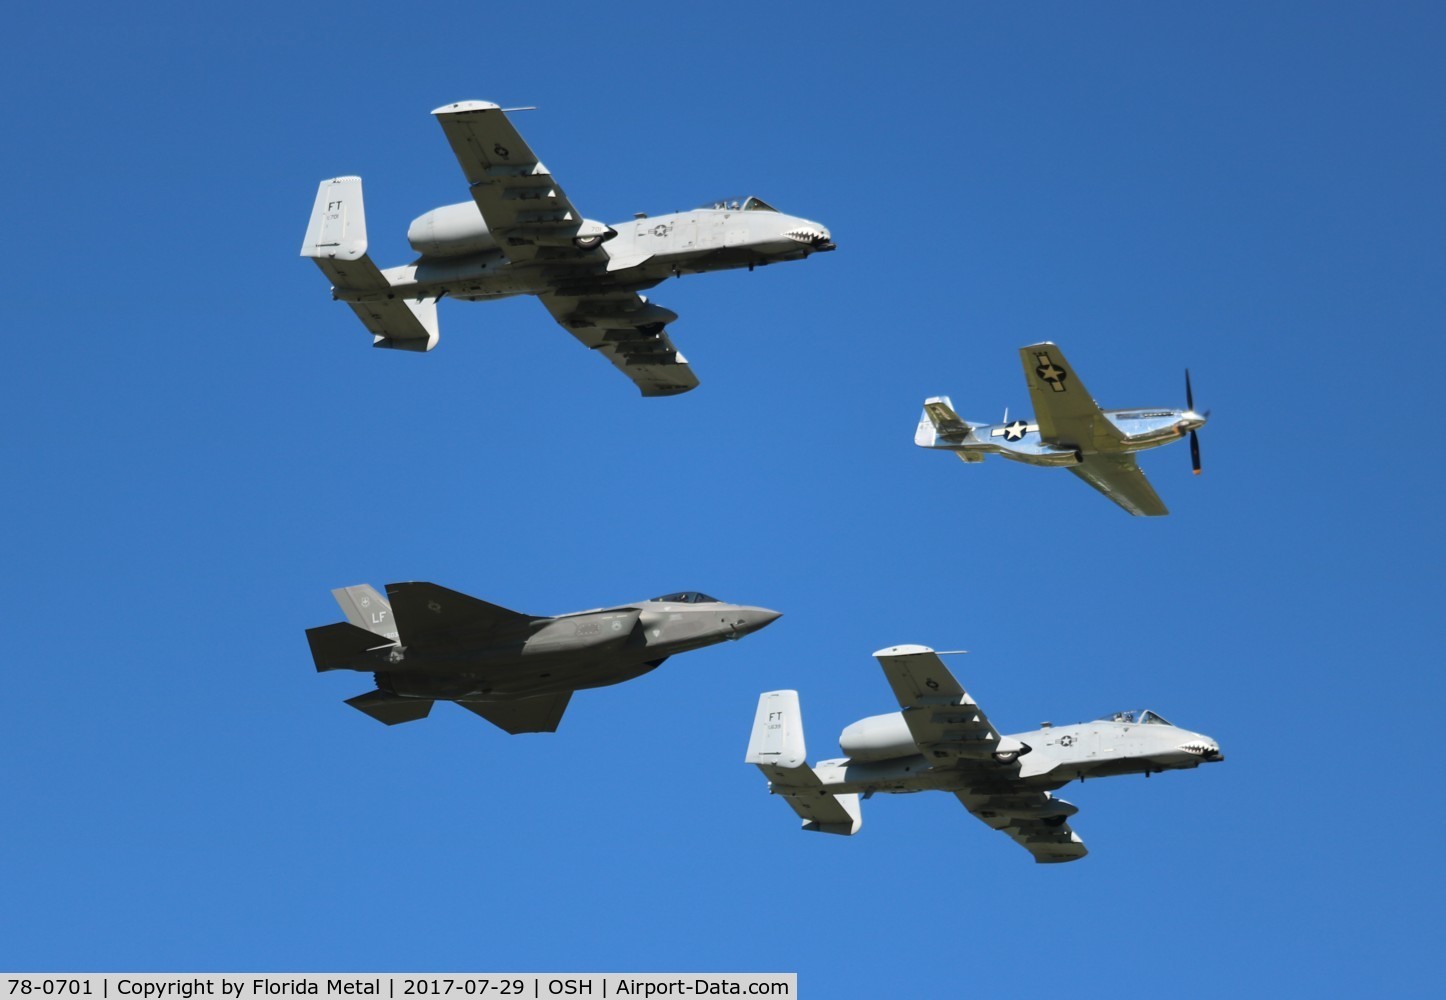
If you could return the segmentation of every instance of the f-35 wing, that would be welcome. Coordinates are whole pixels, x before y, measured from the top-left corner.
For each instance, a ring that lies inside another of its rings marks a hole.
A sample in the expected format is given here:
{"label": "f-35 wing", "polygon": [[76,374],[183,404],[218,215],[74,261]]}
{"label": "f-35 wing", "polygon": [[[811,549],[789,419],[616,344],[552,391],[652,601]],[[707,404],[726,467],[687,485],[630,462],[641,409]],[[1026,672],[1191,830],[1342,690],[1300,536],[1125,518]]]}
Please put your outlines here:
{"label": "f-35 wing", "polygon": [[936,767],[949,767],[950,761],[1011,760],[1027,749],[1024,744],[999,734],[979,707],[948,670],[934,651],[924,646],[904,645],[881,650],[875,653],[902,710],[901,714],[920,752]]}
{"label": "f-35 wing", "polygon": [[1121,433],[1104,415],[1056,344],[1043,342],[1019,350],[1041,440],[1051,444],[1071,445],[1089,449],[1108,448],[1121,440]]}
{"label": "f-35 wing", "polygon": [[[543,255],[543,248],[549,248],[548,258],[579,258],[601,242],[608,229],[600,226],[593,233],[542,163],[538,159],[497,104],[467,100],[433,110],[470,184],[471,194],[500,249],[513,262],[533,260]],[[597,241],[581,249],[573,240]]]}
{"label": "f-35 wing", "polygon": [[1057,863],[1078,860],[1089,852],[1064,819],[1075,808],[1043,791],[1028,791],[1003,787],[997,790],[980,789],[955,793],[962,804],[975,816],[991,827],[1005,833],[1031,853],[1038,863]]}
{"label": "f-35 wing", "polygon": [[698,385],[698,379],[665,332],[665,324],[676,317],[675,313],[652,304],[635,292],[619,290],[578,297],[552,294],[539,295],[540,300],[559,324],[586,346],[602,354],[638,386],[644,396],[666,396],[687,392]]}
{"label": "f-35 wing", "polygon": [[1168,510],[1156,493],[1132,455],[1128,453],[1094,453],[1085,455],[1081,464],[1069,467],[1071,472],[1102,493],[1131,514],[1139,516],[1159,516],[1168,514]]}
{"label": "f-35 wing", "polygon": [[487,720],[510,734],[537,732],[555,732],[574,692],[567,691],[561,693],[525,698],[511,701],[485,702],[458,701],[460,705]]}
{"label": "f-35 wing", "polygon": [[388,583],[386,588],[401,644],[422,646],[439,645],[460,634],[471,636],[488,633],[520,632],[537,619],[431,583],[424,582]]}

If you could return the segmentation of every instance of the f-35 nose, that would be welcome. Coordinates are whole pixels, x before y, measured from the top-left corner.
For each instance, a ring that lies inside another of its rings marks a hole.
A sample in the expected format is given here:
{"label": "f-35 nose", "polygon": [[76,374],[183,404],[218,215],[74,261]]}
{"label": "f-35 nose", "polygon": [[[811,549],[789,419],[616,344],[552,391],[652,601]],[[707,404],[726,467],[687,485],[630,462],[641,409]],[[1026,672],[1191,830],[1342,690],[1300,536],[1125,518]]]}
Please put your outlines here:
{"label": "f-35 nose", "polygon": [[730,616],[732,620],[732,633],[730,637],[735,639],[759,630],[781,617],[781,613],[769,609],[757,607],[738,607]]}

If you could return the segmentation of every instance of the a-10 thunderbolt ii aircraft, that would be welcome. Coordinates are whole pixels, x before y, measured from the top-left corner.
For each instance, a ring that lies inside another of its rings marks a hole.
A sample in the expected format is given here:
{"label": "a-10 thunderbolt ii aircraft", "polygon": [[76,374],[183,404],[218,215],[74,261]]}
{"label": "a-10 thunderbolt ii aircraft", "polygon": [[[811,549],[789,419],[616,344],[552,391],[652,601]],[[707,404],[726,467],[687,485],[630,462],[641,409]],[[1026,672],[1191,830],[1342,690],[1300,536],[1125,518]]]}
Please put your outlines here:
{"label": "a-10 thunderbolt ii aircraft", "polygon": [[714,202],[697,210],[630,220],[610,225],[582,217],[497,104],[468,100],[433,110],[463,170],[473,200],[432,210],[413,221],[406,236],[420,258],[407,265],[380,270],[368,256],[360,177],[339,177],[321,182],[301,253],[313,259],[333,284],[333,297],[348,303],[374,337],[374,347],[430,351],[438,339],[436,303],[443,296],[477,301],[523,294],[536,295],[558,323],[585,345],[602,353],[648,396],[672,395],[693,389],[699,382],[664,330],[678,315],[638,294],[673,276],[796,260],[836,248],[827,229],[815,222],[781,213],[757,197]]}
{"label": "a-10 thunderbolt ii aircraft", "polygon": [[374,673],[377,689],[347,700],[350,705],[390,726],[427,717],[435,700],[452,700],[510,733],[555,731],[574,691],[620,683],[653,670],[670,656],[750,634],[781,616],[766,608],[728,604],[698,592],[681,592],[630,604],[551,617],[521,614],[427,582],[387,584],[387,599],[365,584],[332,591],[348,620],[306,630],[317,671],[342,669]]}
{"label": "a-10 thunderbolt ii aircraft", "polygon": [[745,762],[757,765],[770,780],[770,792],[782,796],[802,819],[805,830],[849,835],[861,829],[860,795],[938,790],[954,793],[969,812],[1016,841],[1042,863],[1073,861],[1086,855],[1086,848],[1067,823],[1078,807],[1049,794],[1072,780],[1188,768],[1223,759],[1215,739],[1173,726],[1150,710],[1117,712],[1092,722],[1057,727],[1046,723],[1040,730],[1010,736],[1000,734],[931,648],[904,644],[875,653],[903,711],[861,719],[841,732],[840,745],[847,757],[808,766],[797,691],[767,691],[760,698]]}
{"label": "a-10 thunderbolt ii aircraft", "polygon": [[954,451],[964,462],[981,462],[991,453],[1031,465],[1065,467],[1133,515],[1157,516],[1169,513],[1139,467],[1132,453],[1177,441],[1188,433],[1193,471],[1198,475],[1201,467],[1197,431],[1210,415],[1195,412],[1188,370],[1186,371],[1186,409],[1101,410],[1057,345],[1046,341],[1019,349],[1035,414],[1033,420],[1005,418],[1001,424],[972,423],[959,418],[948,396],[926,399],[914,440],[921,447]]}

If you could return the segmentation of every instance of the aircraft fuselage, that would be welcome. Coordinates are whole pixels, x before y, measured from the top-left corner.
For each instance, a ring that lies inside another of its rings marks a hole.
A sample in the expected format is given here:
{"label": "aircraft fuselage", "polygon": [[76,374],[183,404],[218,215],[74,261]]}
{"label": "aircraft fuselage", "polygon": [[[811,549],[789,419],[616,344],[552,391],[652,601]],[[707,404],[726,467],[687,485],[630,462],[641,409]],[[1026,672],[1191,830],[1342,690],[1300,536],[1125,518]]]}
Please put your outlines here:
{"label": "aircraft fuselage", "polygon": [[382,271],[391,287],[383,291],[336,289],[333,295],[343,301],[367,301],[379,298],[433,298],[443,296],[476,301],[530,294],[588,295],[614,290],[634,291],[653,287],[670,277],[798,260],[834,248],[826,229],[814,222],[773,211],[742,211],[730,209],[700,209],[619,223],[604,229],[615,234],[580,258],[572,248],[553,253],[541,246],[535,258],[510,261],[491,239],[474,203],[468,202],[436,209],[414,221],[407,235],[422,256],[412,263]]}
{"label": "aircraft fuselage", "polygon": [[[820,761],[812,767],[830,793],[903,793],[932,790],[957,792],[980,788],[982,777],[995,773],[1002,785],[1046,791],[1057,789],[1073,780],[1128,774],[1147,774],[1176,769],[1187,769],[1223,759],[1215,739],[1170,725],[1140,725],[1103,720],[1041,729],[1005,737],[1029,747],[1028,752],[1006,763],[985,755],[970,763],[950,754],[946,765],[936,769],[918,750],[900,713],[863,719],[840,738],[848,750],[849,733],[867,724],[874,749],[862,751],[865,760],[846,758]],[[891,756],[890,747],[897,748],[898,756]]]}
{"label": "aircraft fuselage", "polygon": [[1070,466],[1079,464],[1083,453],[1095,452],[1128,453],[1150,449],[1179,440],[1204,423],[1203,418],[1189,410],[1163,408],[1154,410],[1108,410],[1101,413],[1112,429],[1074,441],[1046,441],[1041,436],[1038,424],[1031,420],[1018,419],[998,424],[970,424],[966,435],[951,438],[938,435],[928,419],[922,419],[916,432],[916,444],[923,447],[983,454],[996,454],[1013,461],[1039,466]]}
{"label": "aircraft fuselage", "polygon": [[376,650],[352,669],[377,673],[378,687],[398,695],[434,699],[472,698],[500,700],[616,684],[652,670],[669,656],[743,636],[775,620],[779,614],[767,609],[716,602],[703,604],[670,604],[648,601],[633,605],[533,620],[528,626],[508,632],[453,633],[446,644],[420,648],[397,645]]}

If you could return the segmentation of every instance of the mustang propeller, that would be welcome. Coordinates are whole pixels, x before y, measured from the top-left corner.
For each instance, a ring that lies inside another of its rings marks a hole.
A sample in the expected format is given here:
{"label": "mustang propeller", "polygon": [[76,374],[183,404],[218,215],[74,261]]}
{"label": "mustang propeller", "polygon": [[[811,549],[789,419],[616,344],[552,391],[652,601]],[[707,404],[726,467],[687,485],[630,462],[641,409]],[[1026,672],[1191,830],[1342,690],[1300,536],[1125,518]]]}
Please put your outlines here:
{"label": "mustang propeller", "polygon": [[[1197,432],[1193,426],[1189,432],[1191,461],[1193,474],[1197,475],[1201,474],[1201,462]],[[1195,412],[1189,372],[1188,367],[1185,372],[1187,406],[1188,416],[1199,416]],[[1199,422],[1203,423],[1209,416],[1208,411]]]}

